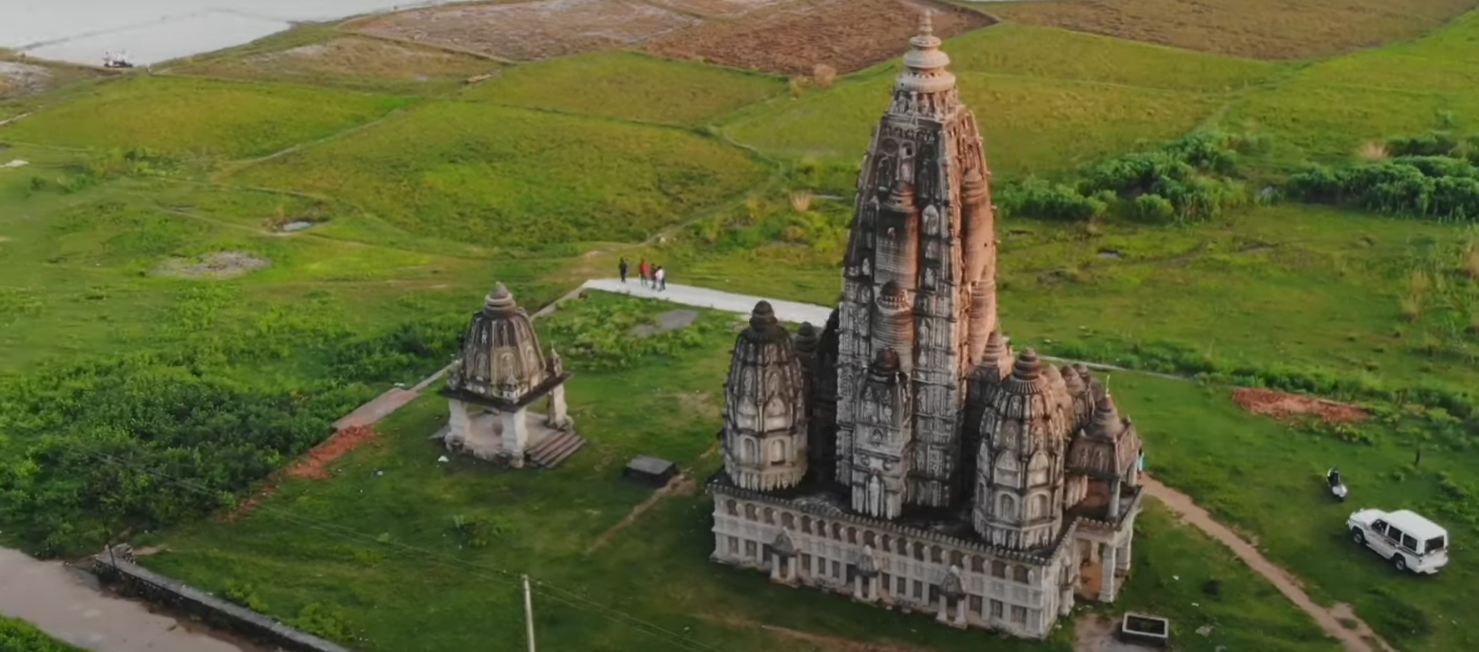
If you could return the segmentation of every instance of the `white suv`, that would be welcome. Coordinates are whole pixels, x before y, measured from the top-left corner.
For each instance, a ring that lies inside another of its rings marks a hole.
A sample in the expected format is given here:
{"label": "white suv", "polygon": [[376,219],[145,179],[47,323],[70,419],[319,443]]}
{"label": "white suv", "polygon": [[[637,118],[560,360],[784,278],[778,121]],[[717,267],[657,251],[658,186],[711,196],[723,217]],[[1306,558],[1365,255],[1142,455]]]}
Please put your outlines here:
{"label": "white suv", "polygon": [[1430,574],[1435,573],[1447,563],[1448,536],[1446,530],[1414,512],[1406,510],[1387,512],[1375,509],[1363,509],[1350,515],[1347,524],[1354,542],[1368,547],[1392,562],[1398,570]]}

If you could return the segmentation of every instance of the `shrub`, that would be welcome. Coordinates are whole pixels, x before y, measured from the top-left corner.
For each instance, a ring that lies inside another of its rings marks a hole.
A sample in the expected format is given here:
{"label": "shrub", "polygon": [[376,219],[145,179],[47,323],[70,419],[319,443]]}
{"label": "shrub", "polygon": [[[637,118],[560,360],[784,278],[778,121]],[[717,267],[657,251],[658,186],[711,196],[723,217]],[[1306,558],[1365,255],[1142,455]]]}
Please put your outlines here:
{"label": "shrub", "polygon": [[330,640],[346,643],[352,641],[353,636],[345,618],[342,613],[330,609],[319,603],[311,603],[303,608],[297,617],[290,622],[292,626],[304,632]]}
{"label": "shrub", "polygon": [[485,548],[495,539],[510,533],[514,530],[510,524],[501,518],[474,515],[465,517],[461,515],[453,516],[452,529],[465,546],[476,549]]}
{"label": "shrub", "polygon": [[1458,141],[1447,132],[1433,132],[1424,136],[1394,139],[1387,147],[1397,156],[1388,160],[1350,164],[1336,168],[1314,165],[1292,176],[1284,188],[1287,195],[1306,202],[1349,206],[1380,213],[1469,221],[1479,217],[1479,164],[1464,157]]}
{"label": "shrub", "polygon": [[1156,194],[1147,194],[1137,197],[1133,203],[1133,211],[1136,218],[1144,221],[1157,223],[1171,221],[1175,216],[1176,212],[1175,208],[1170,201]]}
{"label": "shrub", "polygon": [[258,596],[252,584],[242,584],[232,581],[227,586],[222,595],[226,600],[259,613],[267,613],[266,603]]}
{"label": "shrub", "polygon": [[825,89],[831,86],[835,81],[837,73],[836,69],[826,64],[817,64],[813,70],[812,80],[818,88]]}

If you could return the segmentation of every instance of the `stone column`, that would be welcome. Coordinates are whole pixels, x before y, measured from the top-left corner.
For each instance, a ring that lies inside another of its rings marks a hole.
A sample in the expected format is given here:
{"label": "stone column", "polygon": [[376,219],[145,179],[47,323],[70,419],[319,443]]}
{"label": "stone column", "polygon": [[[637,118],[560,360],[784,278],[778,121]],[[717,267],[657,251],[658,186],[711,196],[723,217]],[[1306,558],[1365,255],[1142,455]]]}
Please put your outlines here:
{"label": "stone column", "polygon": [[561,383],[553,388],[549,396],[549,408],[547,416],[547,424],[551,427],[557,429],[569,429],[572,424],[568,414],[564,387]]}
{"label": "stone column", "polygon": [[470,420],[466,403],[456,399],[449,399],[449,411],[448,432],[443,443],[449,447],[455,445],[459,446],[468,439],[470,427]]}
{"label": "stone column", "polygon": [[967,625],[966,617],[969,603],[968,596],[963,595],[957,599],[956,613],[954,621],[956,626],[964,629]]}
{"label": "stone column", "polygon": [[948,613],[948,598],[942,591],[939,597],[938,607],[936,619],[938,622],[947,623],[949,618]]}
{"label": "stone column", "polygon": [[1116,522],[1120,516],[1121,508],[1121,502],[1120,498],[1121,490],[1121,481],[1117,478],[1111,481],[1109,488],[1110,500],[1108,508],[1108,517],[1111,522]]}
{"label": "stone column", "polygon": [[1059,607],[1059,612],[1061,616],[1070,616],[1074,603],[1074,592],[1072,588],[1072,583],[1068,587],[1060,590]]}
{"label": "stone column", "polygon": [[1103,552],[1102,581],[1099,600],[1103,602],[1112,602],[1115,598],[1117,591],[1115,584],[1115,570],[1118,564],[1116,548],[1108,544],[1103,544]]}
{"label": "stone column", "polygon": [[858,600],[865,600],[863,588],[863,578],[859,573],[853,577],[853,597]]}
{"label": "stone column", "polygon": [[880,583],[880,579],[878,575],[868,578],[867,593],[869,601],[871,602],[879,600],[881,596],[879,588]]}
{"label": "stone column", "polygon": [[771,566],[770,571],[770,576],[773,581],[781,581],[782,578],[780,568],[781,561],[780,556],[773,553],[770,557]]}
{"label": "stone column", "polygon": [[528,433],[526,419],[526,409],[520,408],[513,411],[502,411],[499,417],[503,420],[502,441],[502,452],[507,458],[512,466],[519,468],[524,466],[525,449],[528,442]]}

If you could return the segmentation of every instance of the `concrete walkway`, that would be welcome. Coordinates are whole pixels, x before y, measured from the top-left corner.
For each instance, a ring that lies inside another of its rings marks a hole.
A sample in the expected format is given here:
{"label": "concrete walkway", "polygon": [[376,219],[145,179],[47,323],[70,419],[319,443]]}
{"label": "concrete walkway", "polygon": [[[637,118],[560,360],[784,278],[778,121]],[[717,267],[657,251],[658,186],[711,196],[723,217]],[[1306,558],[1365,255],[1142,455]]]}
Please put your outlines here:
{"label": "concrete walkway", "polygon": [[670,284],[661,292],[643,287],[635,277],[624,284],[617,278],[587,280],[581,287],[651,299],[663,300],[685,305],[707,308],[748,316],[758,301],[764,299],[770,302],[778,319],[783,322],[797,323],[808,322],[819,329],[824,327],[830,315],[831,309],[823,306],[733,293],[685,285]]}
{"label": "concrete walkway", "polygon": [[263,649],[248,644],[227,642],[170,617],[151,613],[146,605],[105,593],[97,588],[95,578],[83,571],[71,569],[58,562],[39,561],[16,551],[0,548],[0,613],[28,621],[51,636],[83,648],[100,652],[246,652]]}

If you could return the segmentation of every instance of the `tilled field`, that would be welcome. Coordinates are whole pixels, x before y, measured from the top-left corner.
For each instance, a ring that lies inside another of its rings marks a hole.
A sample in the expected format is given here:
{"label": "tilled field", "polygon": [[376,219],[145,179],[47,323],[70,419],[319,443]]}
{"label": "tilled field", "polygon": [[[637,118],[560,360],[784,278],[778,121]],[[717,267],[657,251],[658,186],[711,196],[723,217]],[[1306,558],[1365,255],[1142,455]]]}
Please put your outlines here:
{"label": "tilled field", "polygon": [[[473,5],[457,5],[408,11],[370,19],[353,25],[352,29],[370,35],[399,39],[481,53],[517,61],[527,61],[628,45],[698,24],[702,19],[662,7],[633,0],[538,0],[533,2]],[[707,0],[706,4],[719,4],[718,0]],[[690,4],[704,0],[685,0]],[[731,0],[730,4],[747,4]]]}
{"label": "tilled field", "polygon": [[902,54],[908,47],[908,39],[917,32],[918,17],[923,10],[934,10],[933,24],[936,34],[944,38],[991,24],[992,19],[971,10],[946,5],[908,0],[816,0],[791,3],[748,14],[732,20],[715,21],[653,41],[647,46],[649,51],[674,58],[695,59],[741,68],[794,75],[810,75],[817,65],[828,65],[844,75]]}

